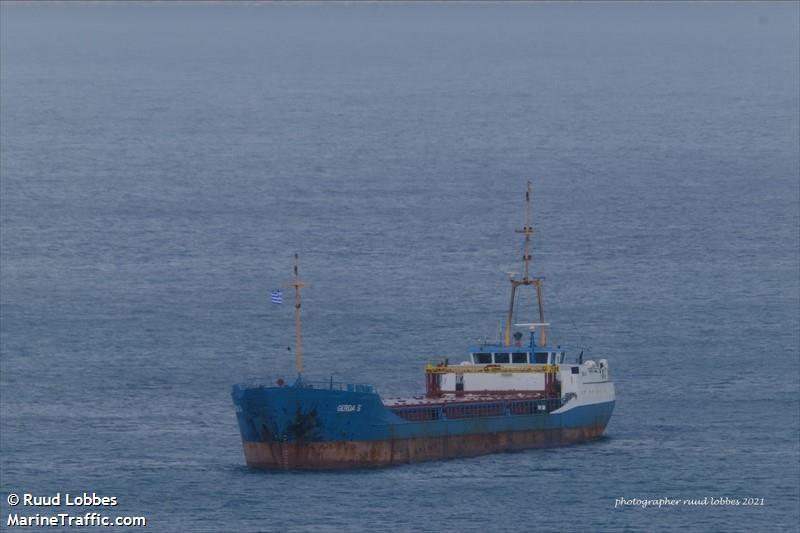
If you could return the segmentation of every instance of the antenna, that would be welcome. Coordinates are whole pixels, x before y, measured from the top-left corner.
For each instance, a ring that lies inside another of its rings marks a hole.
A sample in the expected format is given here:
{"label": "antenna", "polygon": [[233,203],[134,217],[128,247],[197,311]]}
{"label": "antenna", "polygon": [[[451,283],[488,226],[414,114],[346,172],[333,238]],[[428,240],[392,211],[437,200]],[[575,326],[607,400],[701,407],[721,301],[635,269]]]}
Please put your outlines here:
{"label": "antenna", "polygon": [[296,361],[298,377],[302,371],[302,345],[301,322],[301,300],[300,289],[306,286],[299,278],[299,257],[296,252],[294,255],[293,282],[289,285],[295,289],[294,308],[294,312],[296,331],[295,349],[296,353]]}
{"label": "antenna", "polygon": [[531,236],[535,233],[532,224],[531,187],[531,182],[527,181],[526,200],[525,224],[522,230],[515,230],[515,233],[522,233],[524,236],[524,251],[523,258],[524,266],[522,282],[527,285],[529,272],[529,263],[533,256],[529,252]]}

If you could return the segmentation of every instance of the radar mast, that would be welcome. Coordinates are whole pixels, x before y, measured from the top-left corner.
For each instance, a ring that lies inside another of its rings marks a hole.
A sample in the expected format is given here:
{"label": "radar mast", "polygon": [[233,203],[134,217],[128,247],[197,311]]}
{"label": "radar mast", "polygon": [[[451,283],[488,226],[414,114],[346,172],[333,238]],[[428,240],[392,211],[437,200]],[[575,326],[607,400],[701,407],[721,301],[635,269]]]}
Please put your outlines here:
{"label": "radar mast", "polygon": [[511,296],[505,328],[504,341],[505,346],[511,346],[512,327],[515,308],[517,288],[521,286],[535,286],[539,315],[539,346],[545,346],[547,339],[547,325],[544,318],[544,310],[542,290],[543,277],[529,277],[530,263],[532,259],[531,246],[531,238],[534,234],[534,229],[532,223],[532,212],[531,197],[532,189],[531,182],[527,181],[525,223],[523,229],[514,231],[524,235],[523,268],[523,273],[521,279],[517,279],[514,274],[510,274]]}

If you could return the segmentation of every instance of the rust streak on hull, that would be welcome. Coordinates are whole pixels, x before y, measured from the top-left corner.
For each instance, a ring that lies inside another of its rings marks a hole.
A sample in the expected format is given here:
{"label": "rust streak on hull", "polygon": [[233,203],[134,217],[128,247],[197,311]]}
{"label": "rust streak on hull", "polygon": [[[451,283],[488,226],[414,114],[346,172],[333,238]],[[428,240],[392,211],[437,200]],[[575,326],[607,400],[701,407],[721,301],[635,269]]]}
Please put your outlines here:
{"label": "rust streak on hull", "polygon": [[603,434],[604,426],[590,426],[579,428],[569,428],[477,434],[368,441],[304,442],[244,442],[243,447],[247,465],[253,468],[283,470],[312,470],[370,468],[434,460],[476,456],[493,453],[559,446],[598,439]]}

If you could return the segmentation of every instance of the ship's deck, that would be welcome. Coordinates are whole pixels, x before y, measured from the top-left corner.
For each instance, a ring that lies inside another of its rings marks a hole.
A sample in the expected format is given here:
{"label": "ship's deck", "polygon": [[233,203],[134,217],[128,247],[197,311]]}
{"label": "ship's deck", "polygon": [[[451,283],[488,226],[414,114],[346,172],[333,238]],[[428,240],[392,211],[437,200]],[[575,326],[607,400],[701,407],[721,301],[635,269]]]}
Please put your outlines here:
{"label": "ship's deck", "polygon": [[422,407],[435,406],[459,403],[483,402],[543,399],[545,397],[543,391],[510,391],[506,393],[466,393],[457,395],[453,393],[447,393],[435,398],[429,398],[421,396],[406,398],[386,398],[382,401],[386,407],[391,409],[402,407]]}
{"label": "ship's deck", "polygon": [[449,419],[461,419],[521,415],[544,414],[559,408],[563,402],[561,398],[545,398],[544,391],[504,391],[504,392],[460,394],[449,393],[435,398],[399,398],[385,400],[384,405],[396,415],[410,422],[418,422]]}

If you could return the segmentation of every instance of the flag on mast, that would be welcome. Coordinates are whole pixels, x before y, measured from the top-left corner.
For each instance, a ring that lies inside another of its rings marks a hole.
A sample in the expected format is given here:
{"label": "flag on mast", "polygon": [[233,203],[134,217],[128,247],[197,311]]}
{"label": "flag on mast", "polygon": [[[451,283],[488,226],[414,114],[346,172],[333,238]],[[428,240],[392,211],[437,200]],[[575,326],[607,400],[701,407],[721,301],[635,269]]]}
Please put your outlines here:
{"label": "flag on mast", "polygon": [[282,304],[283,302],[283,295],[281,289],[276,289],[278,290],[273,290],[271,294],[271,302],[274,304]]}

